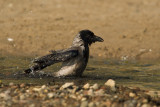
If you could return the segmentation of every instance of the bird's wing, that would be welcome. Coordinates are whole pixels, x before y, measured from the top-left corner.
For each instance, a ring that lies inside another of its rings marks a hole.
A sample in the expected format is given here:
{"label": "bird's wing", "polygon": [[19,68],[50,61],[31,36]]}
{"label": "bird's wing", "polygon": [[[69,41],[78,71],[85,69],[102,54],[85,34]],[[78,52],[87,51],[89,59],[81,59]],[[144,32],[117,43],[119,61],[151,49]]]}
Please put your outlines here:
{"label": "bird's wing", "polygon": [[32,71],[36,71],[41,70],[47,67],[48,66],[49,66],[55,63],[66,61],[72,58],[77,57],[79,53],[78,49],[67,49],[67,50],[51,51],[51,54],[49,54],[45,56],[39,57],[41,58],[36,58],[33,62],[33,63],[37,63],[36,64],[32,66],[28,69],[24,70],[24,72],[28,74],[32,72]]}
{"label": "bird's wing", "polygon": [[38,64],[42,64],[42,63],[47,65],[48,66],[52,64],[65,61],[75,57],[78,56],[78,52],[79,54],[78,50],[74,50],[70,49],[69,50],[65,50],[55,51],[51,51],[51,54],[49,54],[45,56],[35,59],[33,62]]}

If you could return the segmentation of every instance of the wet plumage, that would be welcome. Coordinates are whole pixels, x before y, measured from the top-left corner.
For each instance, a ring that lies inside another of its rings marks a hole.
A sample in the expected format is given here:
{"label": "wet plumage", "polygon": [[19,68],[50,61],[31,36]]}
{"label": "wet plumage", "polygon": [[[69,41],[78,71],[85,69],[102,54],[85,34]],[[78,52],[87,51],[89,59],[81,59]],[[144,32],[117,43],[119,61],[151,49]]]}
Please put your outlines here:
{"label": "wet plumage", "polygon": [[32,62],[36,64],[32,66],[28,69],[23,72],[27,73],[31,73],[32,72],[41,70],[55,63],[62,62],[62,66],[60,70],[52,75],[57,77],[64,76],[81,76],[87,65],[89,56],[89,45],[98,41],[101,42],[103,42],[103,39],[95,35],[92,31],[88,30],[81,30],[74,39],[72,44],[70,47],[70,48],[63,50],[53,51],[52,50],[50,54],[43,56],[34,60],[34,61]]}

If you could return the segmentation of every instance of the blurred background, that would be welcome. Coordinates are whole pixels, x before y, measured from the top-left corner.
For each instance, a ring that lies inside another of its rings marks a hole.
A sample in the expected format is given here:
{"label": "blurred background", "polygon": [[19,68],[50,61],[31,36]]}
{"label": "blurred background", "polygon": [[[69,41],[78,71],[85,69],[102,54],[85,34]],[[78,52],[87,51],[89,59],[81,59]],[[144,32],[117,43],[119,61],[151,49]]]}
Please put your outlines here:
{"label": "blurred background", "polygon": [[89,29],[99,36],[105,39],[103,43],[96,43],[91,46],[90,55],[94,57],[97,57],[109,59],[132,60],[160,60],[160,1],[158,0],[94,0],[0,0],[0,56],[40,56],[49,53],[48,50],[54,50],[68,48],[72,44],[72,40],[79,31],[83,29]]}

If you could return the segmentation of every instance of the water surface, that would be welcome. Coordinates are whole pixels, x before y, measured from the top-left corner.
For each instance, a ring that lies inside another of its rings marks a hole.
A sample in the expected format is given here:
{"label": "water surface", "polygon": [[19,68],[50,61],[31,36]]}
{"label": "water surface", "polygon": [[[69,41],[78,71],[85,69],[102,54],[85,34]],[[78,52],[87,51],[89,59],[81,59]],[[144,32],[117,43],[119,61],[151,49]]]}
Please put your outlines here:
{"label": "water surface", "polygon": [[[114,79],[118,85],[121,85],[133,87],[139,87],[145,89],[156,90],[160,90],[160,63],[156,62],[150,62],[145,63],[134,61],[120,61],[104,59],[100,59],[90,58],[88,65],[83,75],[83,77],[79,78],[72,77],[68,78],[55,78],[48,76],[36,75],[32,75],[28,76],[23,74],[23,70],[29,67],[33,58],[25,57],[16,57],[11,56],[7,57],[0,57],[0,79],[3,83],[7,84],[10,82],[14,82],[15,84],[22,83],[30,83],[39,85],[46,84],[64,84],[65,82],[69,82],[73,81],[75,84],[82,85],[86,83],[90,83],[91,84],[96,83],[103,84],[109,79]],[[46,74],[55,72],[59,69],[61,64],[56,64],[52,66],[51,66],[44,70]]]}

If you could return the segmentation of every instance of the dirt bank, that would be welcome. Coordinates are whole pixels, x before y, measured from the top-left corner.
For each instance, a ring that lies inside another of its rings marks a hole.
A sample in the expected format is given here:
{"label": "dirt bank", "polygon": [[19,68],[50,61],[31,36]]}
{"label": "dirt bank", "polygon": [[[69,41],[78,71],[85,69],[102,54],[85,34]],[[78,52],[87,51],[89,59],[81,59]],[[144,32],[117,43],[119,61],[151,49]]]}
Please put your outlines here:
{"label": "dirt bank", "polygon": [[49,50],[60,49],[69,47],[74,37],[78,31],[84,29],[88,29],[92,30],[95,34],[101,36],[106,41],[103,43],[99,43],[92,45],[91,50],[91,55],[97,57],[113,58],[125,60],[128,59],[160,59],[160,42],[159,44],[160,36],[160,12],[160,0],[120,0],[116,1],[110,0],[68,0],[46,0],[48,1],[40,0],[26,0],[15,0],[17,1],[9,0],[1,0],[0,3],[1,4],[0,9],[0,54],[5,55],[5,54],[18,55],[28,55],[26,56],[35,55],[42,55],[46,54]]}

